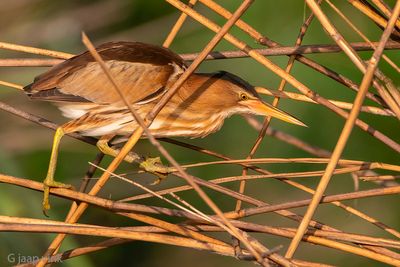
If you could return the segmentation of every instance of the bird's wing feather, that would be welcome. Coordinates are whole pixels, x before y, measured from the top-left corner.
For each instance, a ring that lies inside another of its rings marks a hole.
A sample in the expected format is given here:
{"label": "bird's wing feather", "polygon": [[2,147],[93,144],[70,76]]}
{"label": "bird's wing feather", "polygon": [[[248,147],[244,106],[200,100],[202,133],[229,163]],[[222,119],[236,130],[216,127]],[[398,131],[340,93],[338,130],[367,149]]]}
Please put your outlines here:
{"label": "bird's wing feather", "polygon": [[[102,57],[123,93],[127,98],[130,103],[135,103],[156,95],[161,92],[159,88],[166,88],[182,72],[185,67],[183,60],[179,56],[167,49],[152,45],[135,42],[114,42],[101,45],[96,49]],[[92,57],[89,52],[86,52],[57,65],[45,73],[37,77],[33,83],[24,88],[31,97],[35,99],[54,101],[81,102],[88,101],[101,104],[116,103],[120,102],[120,98],[118,94],[115,90],[97,62]]]}
{"label": "bird's wing feather", "polygon": [[90,101],[82,97],[63,93],[57,88],[52,88],[54,89],[42,90],[30,95],[30,98],[36,100],[41,100],[55,102],[77,102],[79,103],[90,102]]}

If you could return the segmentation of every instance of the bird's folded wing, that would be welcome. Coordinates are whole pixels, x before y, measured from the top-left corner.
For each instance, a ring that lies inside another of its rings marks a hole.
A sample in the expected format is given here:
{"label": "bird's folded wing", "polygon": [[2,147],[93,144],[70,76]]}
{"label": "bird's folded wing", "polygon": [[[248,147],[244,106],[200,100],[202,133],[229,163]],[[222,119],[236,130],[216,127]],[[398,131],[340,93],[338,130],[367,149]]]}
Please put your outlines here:
{"label": "bird's folded wing", "polygon": [[[185,65],[180,57],[167,49],[147,44],[127,42],[121,42],[117,43],[107,43],[97,48],[97,50],[105,61],[107,66],[122,92],[130,103],[142,102],[156,97],[183,72]],[[42,100],[76,102],[92,102],[100,104],[122,104],[120,97],[99,65],[87,51],[62,63],[49,70],[49,71],[37,77],[33,83],[25,87],[25,91],[33,98]]]}

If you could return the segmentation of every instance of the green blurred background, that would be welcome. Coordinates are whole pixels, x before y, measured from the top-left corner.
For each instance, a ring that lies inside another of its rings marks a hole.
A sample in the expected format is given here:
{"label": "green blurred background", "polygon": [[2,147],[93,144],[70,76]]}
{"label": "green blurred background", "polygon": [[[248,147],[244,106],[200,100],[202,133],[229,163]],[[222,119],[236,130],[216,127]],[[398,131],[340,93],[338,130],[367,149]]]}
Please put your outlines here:
{"label": "green blurred background", "polygon": [[[74,53],[78,53],[84,50],[81,40],[81,31],[85,31],[95,44],[119,40],[148,42],[161,45],[180,13],[163,0],[87,0],[83,1],[15,0],[2,2],[0,10],[0,31],[1,41]],[[52,131],[0,110],[0,173],[42,181],[46,173],[52,140]],[[252,264],[230,258],[178,247],[138,242],[132,242],[96,253],[65,261],[62,266],[100,266],[121,265],[144,266],[248,266]],[[266,1],[259,0],[244,14],[243,19],[269,38],[289,46],[293,45],[304,17],[309,14],[302,1],[291,0],[281,1]],[[282,130],[321,148],[332,150],[337,140],[344,121],[333,113],[319,106],[282,99],[280,107],[304,121],[310,128],[297,127],[273,120],[272,127]],[[226,121],[221,131],[206,138],[186,141],[224,154],[234,158],[245,158],[257,136],[257,132],[247,124],[243,118],[236,116]],[[78,185],[88,165],[88,161],[93,161],[97,151],[95,147],[67,137],[63,139],[56,176],[58,180]],[[252,59],[231,59],[204,62],[199,69],[205,72],[220,70],[233,72],[253,84],[275,89],[281,80]],[[41,194],[12,186],[1,184],[0,189],[0,214],[14,216],[44,218],[41,212]],[[361,130],[355,127],[344,153],[344,158],[399,164],[399,155]],[[41,255],[54,235],[15,233],[0,233],[0,266],[8,266],[7,254]],[[385,232],[337,208],[322,204],[315,217],[321,221],[345,231],[381,237],[390,237]],[[297,63],[292,73],[298,79],[324,97],[353,102],[354,93],[341,85]],[[380,266],[374,261],[337,251],[303,243],[295,256],[301,259],[323,262],[343,266]],[[307,194],[276,181],[268,180],[249,182],[247,193],[270,203],[277,203],[307,198]],[[395,228],[399,228],[398,195],[366,199],[348,203]],[[212,37],[214,33],[189,18],[170,48],[179,53],[199,52]],[[0,99],[8,104],[59,123],[65,122],[55,107],[48,103],[30,101],[22,92],[1,86]],[[257,153],[257,157],[311,157],[306,152],[270,137],[266,137]],[[362,75],[345,56],[338,54],[318,54],[310,57],[359,83]],[[334,1],[371,40],[378,40],[382,31],[345,1]],[[0,80],[26,85],[47,68],[27,68],[0,67]],[[96,223],[112,226],[132,225],[132,221],[109,214],[99,209],[90,208],[79,222]],[[399,122],[393,118],[362,114],[361,118],[399,142]],[[206,179],[240,174],[242,168],[235,166],[216,166],[190,170],[193,175]],[[142,192],[137,189],[113,180],[102,190],[102,196],[118,199]],[[180,164],[209,160],[213,158],[176,146],[164,144]],[[304,44],[333,43],[315,19],[305,37]],[[335,175],[327,191],[328,194],[353,191],[353,183],[350,175]],[[254,216],[252,220],[266,225],[297,227],[296,223],[272,214]],[[322,165],[317,167],[303,164],[276,164],[265,167],[274,172],[281,172],[323,169]],[[361,41],[325,4],[324,8],[348,41]],[[63,220],[69,203],[52,197],[51,219]],[[64,243],[63,250],[93,243],[102,239],[83,237],[68,237]],[[289,240],[266,235],[256,235],[269,249],[280,244],[287,245]],[[225,211],[234,208],[232,200],[206,190]],[[158,152],[146,141],[141,141],[137,146],[137,151],[144,155],[157,156]],[[182,197],[205,211],[210,212],[194,193],[183,193]],[[224,20],[200,4],[195,8],[221,25]],[[25,53],[0,50],[0,58],[21,57],[36,57]],[[384,62],[379,67],[399,85],[399,76]],[[158,189],[183,184],[178,178],[172,177],[154,188]],[[257,48],[256,43],[236,28],[230,32]],[[232,12],[239,5],[240,1],[217,1]],[[400,59],[399,51],[388,51],[387,55],[399,65]],[[270,57],[273,61],[282,67],[286,65],[287,57]],[[235,49],[223,40],[215,50]],[[313,179],[298,180],[306,185],[315,187],[317,180]],[[119,171],[136,171],[137,167],[123,164]],[[148,183],[154,178],[131,175],[141,182]],[[361,182],[360,189],[375,188],[373,184]],[[361,56],[367,60],[372,53],[362,52]],[[151,200],[141,203],[154,204],[164,204]],[[111,158],[107,158],[101,165],[106,167]],[[228,188],[237,189],[237,184],[228,184]],[[298,92],[290,86],[286,86],[289,91]],[[304,213],[304,209],[296,209],[295,212]]]}

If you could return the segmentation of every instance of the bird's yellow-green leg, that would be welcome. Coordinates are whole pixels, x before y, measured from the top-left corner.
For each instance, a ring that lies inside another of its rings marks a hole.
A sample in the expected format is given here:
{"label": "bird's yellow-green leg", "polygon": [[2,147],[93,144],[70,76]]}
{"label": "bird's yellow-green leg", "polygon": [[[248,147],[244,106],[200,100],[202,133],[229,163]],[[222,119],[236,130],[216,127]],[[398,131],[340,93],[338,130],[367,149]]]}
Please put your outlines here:
{"label": "bird's yellow-green leg", "polygon": [[59,148],[60,141],[62,137],[64,134],[62,127],[58,127],[56,131],[54,137],[53,143],[49,165],[47,175],[43,182],[44,186],[44,195],[42,205],[43,212],[46,216],[46,211],[50,209],[49,198],[49,191],[51,187],[71,188],[73,186],[54,181],[54,175],[56,167]]}
{"label": "bird's yellow-green leg", "polygon": [[[137,162],[142,169],[157,176],[158,178],[154,183],[159,183],[163,179],[171,172],[175,171],[175,168],[172,168],[163,166],[161,161],[159,157],[153,158],[144,158],[134,153],[130,152],[125,158],[124,160],[129,163]],[[108,143],[112,136],[108,135],[100,138],[97,143],[97,146],[102,153],[115,157],[118,155],[119,151],[120,150],[110,147]]]}

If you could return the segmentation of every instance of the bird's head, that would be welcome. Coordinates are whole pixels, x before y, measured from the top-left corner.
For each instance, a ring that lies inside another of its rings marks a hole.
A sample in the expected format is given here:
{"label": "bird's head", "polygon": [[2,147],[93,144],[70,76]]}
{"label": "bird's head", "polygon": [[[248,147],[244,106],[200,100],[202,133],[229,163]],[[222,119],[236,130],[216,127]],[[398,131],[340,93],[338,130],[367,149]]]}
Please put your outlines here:
{"label": "bird's head", "polygon": [[227,116],[239,113],[246,114],[251,114],[274,117],[283,121],[298,125],[305,126],[305,124],[296,118],[289,114],[263,101],[259,96],[253,86],[235,75],[224,71],[220,71],[209,76],[207,81],[203,84],[210,83],[206,88],[204,96],[207,95],[207,99],[203,99],[208,103],[209,106],[218,106],[221,111],[225,111]]}

